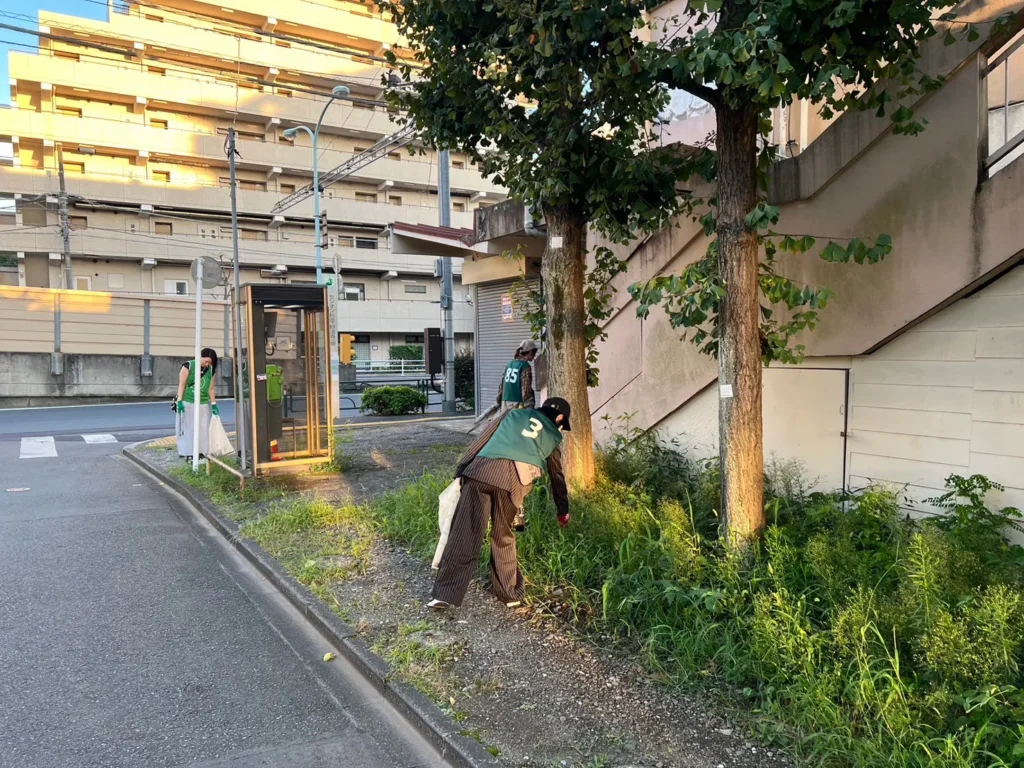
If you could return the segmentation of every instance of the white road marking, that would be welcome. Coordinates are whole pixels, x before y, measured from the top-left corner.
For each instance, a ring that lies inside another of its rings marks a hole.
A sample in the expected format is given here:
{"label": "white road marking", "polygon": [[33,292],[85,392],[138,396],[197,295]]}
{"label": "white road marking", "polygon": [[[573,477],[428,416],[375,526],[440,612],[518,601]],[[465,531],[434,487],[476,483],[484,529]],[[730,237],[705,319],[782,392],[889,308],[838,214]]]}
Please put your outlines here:
{"label": "white road marking", "polygon": [[32,490],[28,487],[20,487],[16,488],[10,488],[6,489],[6,492],[13,493],[26,492]]}
{"label": "white road marking", "polygon": [[81,435],[85,442],[89,444],[114,443],[118,442],[116,437],[113,434],[105,433],[103,434],[85,434]]}
{"label": "white road marking", "polygon": [[44,437],[30,437],[22,438],[19,458],[23,459],[38,458],[57,457],[57,452],[54,437],[50,436]]}

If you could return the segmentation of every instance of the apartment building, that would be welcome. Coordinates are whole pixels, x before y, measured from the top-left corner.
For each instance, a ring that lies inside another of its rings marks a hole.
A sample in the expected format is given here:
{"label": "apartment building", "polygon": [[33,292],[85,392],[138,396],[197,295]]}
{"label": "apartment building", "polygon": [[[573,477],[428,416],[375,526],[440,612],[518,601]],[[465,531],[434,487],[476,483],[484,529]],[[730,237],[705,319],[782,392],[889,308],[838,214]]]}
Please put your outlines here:
{"label": "apartment building", "polygon": [[[276,215],[270,211],[278,201],[312,181],[313,152],[310,137],[301,130],[293,140],[284,135],[287,128],[315,124],[333,88],[344,84],[351,94],[330,104],[320,131],[318,166],[323,174],[401,127],[381,98],[386,50],[404,51],[395,28],[372,3],[355,0],[217,0],[109,0],[106,22],[41,11],[37,46],[9,54],[11,106],[0,113],[0,284],[121,293],[182,296],[193,290],[187,267],[200,254],[231,265],[230,183],[225,141],[230,127],[238,132],[237,193],[242,281],[314,282],[315,252],[312,197]],[[356,334],[359,359],[387,359],[390,345],[419,342],[425,326],[440,324],[439,289],[433,256],[392,254],[387,227],[393,221],[430,224],[438,222],[438,152],[406,146],[326,189],[320,201],[329,223],[323,265],[341,300],[338,330]],[[470,228],[474,210],[503,199],[503,190],[481,177],[469,157],[451,155],[452,227]],[[471,308],[462,289],[457,264],[455,298],[456,335],[467,345],[472,333]],[[60,205],[61,166],[67,195],[72,280],[65,281]],[[209,291],[214,298],[225,298],[226,287]]]}

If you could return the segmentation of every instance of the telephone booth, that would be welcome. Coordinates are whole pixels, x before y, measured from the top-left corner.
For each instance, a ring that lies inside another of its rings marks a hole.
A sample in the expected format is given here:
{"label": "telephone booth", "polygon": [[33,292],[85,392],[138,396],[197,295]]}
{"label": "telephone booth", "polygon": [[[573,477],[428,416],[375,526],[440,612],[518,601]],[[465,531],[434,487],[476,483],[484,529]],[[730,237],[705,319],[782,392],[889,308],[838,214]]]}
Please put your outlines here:
{"label": "telephone booth", "polygon": [[334,444],[329,338],[328,293],[323,285],[269,284],[247,284],[241,287],[243,384],[236,413],[240,414],[238,429],[245,429],[247,461],[256,476],[288,471],[298,471],[307,466],[332,460]]}

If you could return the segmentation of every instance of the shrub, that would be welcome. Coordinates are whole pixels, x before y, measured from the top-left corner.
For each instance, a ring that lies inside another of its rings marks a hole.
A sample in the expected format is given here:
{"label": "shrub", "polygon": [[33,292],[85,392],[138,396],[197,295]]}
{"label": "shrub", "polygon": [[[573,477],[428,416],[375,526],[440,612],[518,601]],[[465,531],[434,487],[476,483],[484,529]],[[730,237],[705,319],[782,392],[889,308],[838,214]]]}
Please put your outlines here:
{"label": "shrub", "polygon": [[393,416],[404,415],[425,410],[428,403],[428,397],[419,391],[410,387],[402,386],[381,386],[366,389],[362,396],[362,410],[367,411],[383,416]]}
{"label": "shrub", "polygon": [[414,344],[394,345],[389,348],[389,356],[391,360],[405,360],[418,361],[424,359],[424,349],[423,345]]}
{"label": "shrub", "polygon": [[[527,499],[528,529],[517,539],[520,563],[529,586],[528,594],[604,644],[616,642],[633,651],[663,680],[720,694],[731,690],[750,703],[760,733],[811,764],[830,766],[1003,766],[1024,768],[1024,550],[998,537],[1009,516],[984,506],[982,479],[950,479],[951,502],[938,519],[910,520],[893,493],[871,488],[855,495],[811,493],[791,464],[775,463],[767,487],[779,495],[767,499],[772,521],[760,543],[741,553],[723,546],[716,532],[721,479],[715,462],[697,463],[658,437],[632,429],[613,438],[602,455],[603,476],[594,489],[573,497],[573,524],[558,530],[549,494],[537,491]],[[445,479],[428,477],[374,504],[389,536],[412,543],[419,554],[428,556],[434,545],[437,497]]]}
{"label": "shrub", "polygon": [[474,397],[474,354],[468,353],[458,354],[455,359],[455,395],[457,400],[471,401]]}

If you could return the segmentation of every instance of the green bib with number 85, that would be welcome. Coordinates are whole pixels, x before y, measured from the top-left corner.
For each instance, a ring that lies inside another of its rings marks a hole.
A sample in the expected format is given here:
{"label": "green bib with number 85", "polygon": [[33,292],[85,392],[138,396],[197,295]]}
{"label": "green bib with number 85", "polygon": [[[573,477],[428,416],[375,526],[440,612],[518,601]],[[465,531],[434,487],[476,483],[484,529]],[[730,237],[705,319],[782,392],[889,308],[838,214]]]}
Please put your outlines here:
{"label": "green bib with number 85", "polygon": [[529,369],[530,365],[528,362],[521,360],[512,360],[506,368],[503,381],[502,401],[510,403],[522,403],[524,399],[522,391],[521,382],[524,370]]}
{"label": "green bib with number 85", "polygon": [[477,455],[493,459],[505,459],[522,462],[544,469],[548,458],[560,444],[562,437],[560,430],[541,412],[531,409],[512,410],[504,417],[495,433]]}

